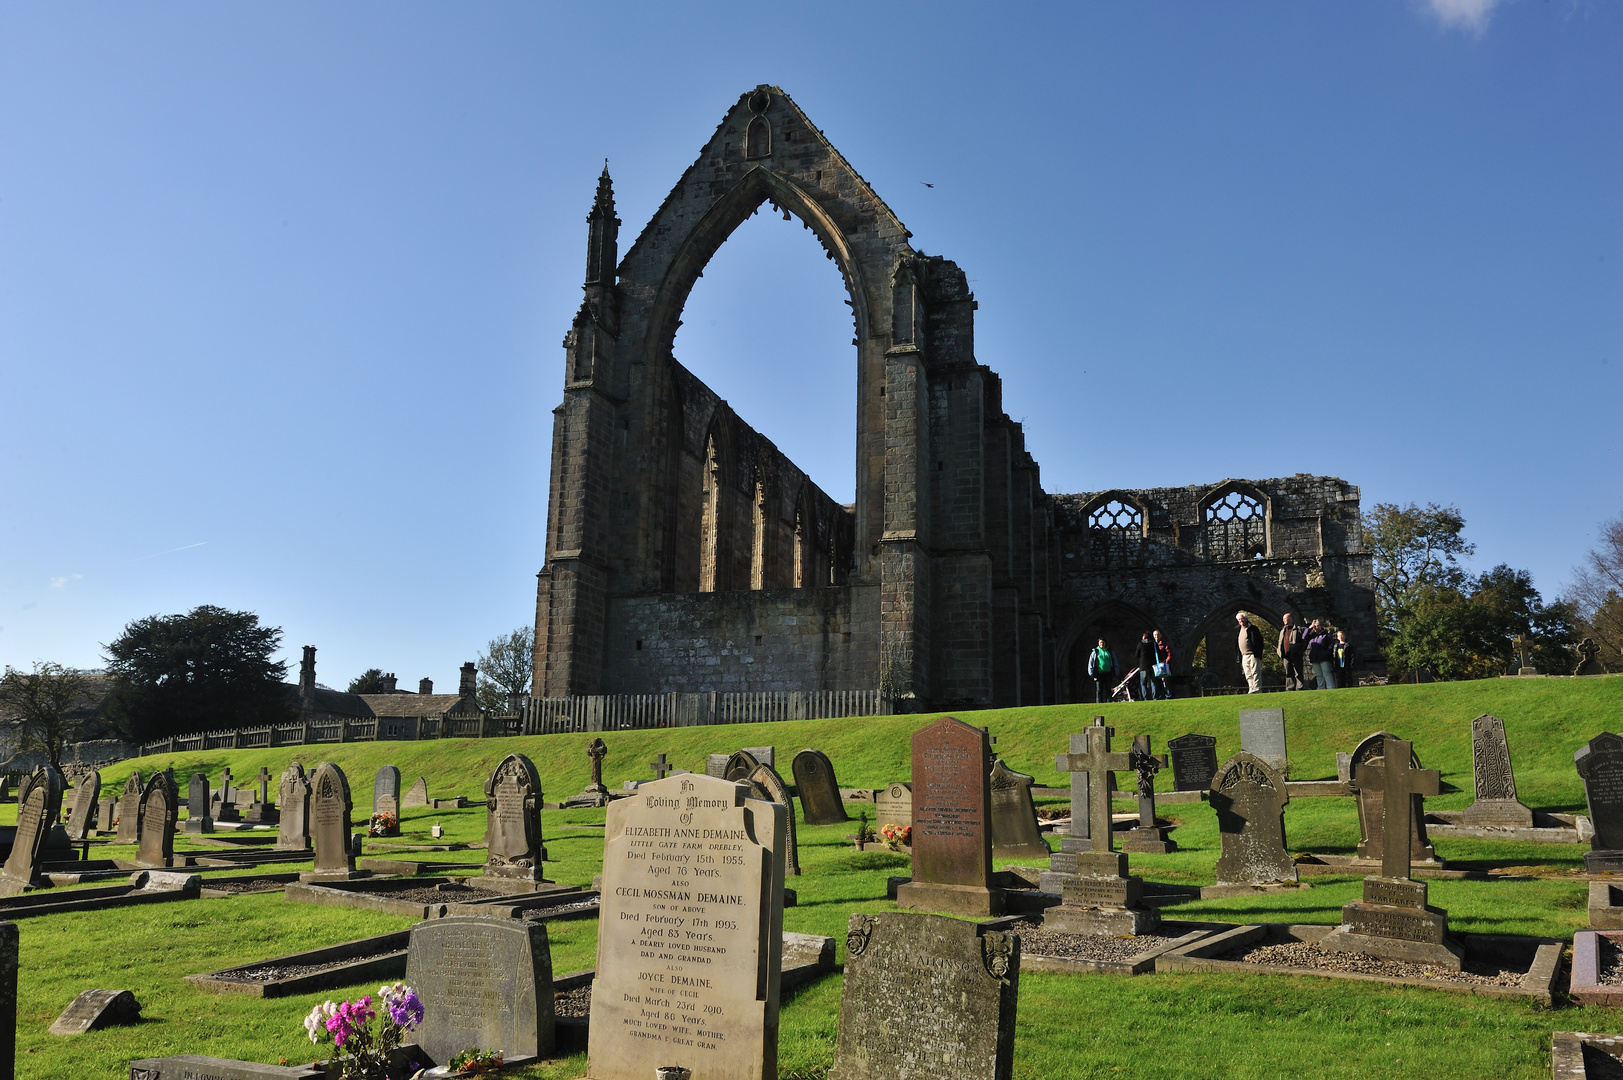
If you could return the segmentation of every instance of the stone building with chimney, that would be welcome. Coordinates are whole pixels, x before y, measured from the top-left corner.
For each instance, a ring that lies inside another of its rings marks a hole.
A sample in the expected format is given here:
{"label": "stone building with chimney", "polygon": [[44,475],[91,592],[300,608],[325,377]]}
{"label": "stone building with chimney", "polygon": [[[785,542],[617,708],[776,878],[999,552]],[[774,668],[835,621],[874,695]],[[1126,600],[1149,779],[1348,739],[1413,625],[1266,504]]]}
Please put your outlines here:
{"label": "stone building with chimney", "polygon": [[316,647],[304,646],[298,685],[289,688],[295,700],[299,719],[305,723],[342,719],[377,719],[379,739],[416,739],[422,720],[461,716],[476,717],[481,714],[476,701],[477,669],[473,662],[462,664],[457,694],[435,694],[432,679],[421,678],[417,692],[397,688],[394,673],[384,675],[384,692],[369,694],[354,694],[321,686],[316,682]]}

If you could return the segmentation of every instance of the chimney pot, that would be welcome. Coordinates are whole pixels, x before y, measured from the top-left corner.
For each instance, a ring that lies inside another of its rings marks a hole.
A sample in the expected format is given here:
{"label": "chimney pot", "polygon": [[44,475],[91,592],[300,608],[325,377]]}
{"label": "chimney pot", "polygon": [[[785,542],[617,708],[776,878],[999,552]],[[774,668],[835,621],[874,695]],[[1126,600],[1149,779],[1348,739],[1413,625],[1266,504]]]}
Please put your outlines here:
{"label": "chimney pot", "polygon": [[433,692],[433,683],[431,679],[427,678],[420,679],[418,694],[423,695],[431,695]]}
{"label": "chimney pot", "polygon": [[474,695],[476,691],[476,678],[477,668],[473,662],[467,662],[461,666],[460,676],[459,695],[465,697]]}

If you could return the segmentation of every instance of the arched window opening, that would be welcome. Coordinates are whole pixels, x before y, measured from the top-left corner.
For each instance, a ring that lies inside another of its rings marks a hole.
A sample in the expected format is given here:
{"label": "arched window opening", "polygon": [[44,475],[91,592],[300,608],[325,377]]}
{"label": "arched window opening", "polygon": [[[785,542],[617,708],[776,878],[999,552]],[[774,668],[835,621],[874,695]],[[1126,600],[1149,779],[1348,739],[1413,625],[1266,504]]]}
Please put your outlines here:
{"label": "arched window opening", "polygon": [[1105,499],[1088,512],[1087,518],[1089,550],[1092,565],[1102,568],[1135,565],[1142,557],[1144,526],[1144,511],[1138,504],[1124,497],[1111,496]]}
{"label": "arched window opening", "polygon": [[1268,550],[1266,507],[1258,498],[1239,490],[1230,490],[1208,504],[1205,509],[1208,553],[1210,558],[1220,561],[1241,561],[1264,557]]}
{"label": "arched window opening", "polygon": [[769,121],[759,116],[751,120],[746,131],[746,158],[753,159],[769,156],[771,152],[772,133]]}
{"label": "arched window opening", "polygon": [[757,483],[753,503],[751,570],[750,588],[754,590],[760,590],[766,588],[767,534],[767,498],[764,485]]}
{"label": "arched window opening", "polygon": [[806,587],[808,583],[808,548],[807,525],[803,508],[797,507],[794,528],[793,565],[793,586],[798,589]]}
{"label": "arched window opening", "polygon": [[718,545],[720,492],[720,468],[714,435],[707,438],[702,479],[702,506],[700,530],[700,559],[699,592],[713,592],[717,590]]}
{"label": "arched window opening", "polygon": [[1088,528],[1098,529],[1130,531],[1136,534],[1142,534],[1142,512],[1136,505],[1116,499],[1112,499],[1095,508],[1088,516]]}

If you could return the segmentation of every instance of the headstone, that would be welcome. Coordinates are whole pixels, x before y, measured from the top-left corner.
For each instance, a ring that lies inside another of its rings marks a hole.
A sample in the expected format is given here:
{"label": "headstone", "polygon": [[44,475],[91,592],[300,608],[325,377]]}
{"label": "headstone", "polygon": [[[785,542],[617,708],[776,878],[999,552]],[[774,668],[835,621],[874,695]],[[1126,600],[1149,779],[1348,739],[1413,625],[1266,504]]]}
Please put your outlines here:
{"label": "headstone", "polygon": [[256,776],[256,803],[262,805],[269,805],[269,787],[270,773],[266,767],[261,766]]}
{"label": "headstone", "polygon": [[1572,673],[1576,677],[1583,677],[1603,675],[1608,674],[1608,669],[1598,658],[1600,650],[1599,646],[1590,638],[1584,638],[1578,647],[1582,660]]}
{"label": "headstone", "polygon": [[834,1062],[828,1080],[1007,1080],[1011,1075],[1018,998],[1021,945],[1017,934],[984,928],[970,922],[940,916],[901,913],[851,914]]}
{"label": "headstone", "polygon": [[1216,737],[1191,733],[1168,740],[1167,747],[1173,773],[1175,791],[1200,791],[1209,789],[1217,772]]}
{"label": "headstone", "polygon": [[178,813],[178,792],[171,774],[166,770],[157,772],[147,784],[142,794],[140,807],[141,831],[136,861],[137,866],[145,868],[168,867],[174,865],[174,837]]}
{"label": "headstone", "polygon": [[849,820],[837,782],[832,764],[826,754],[817,749],[807,748],[797,753],[792,762],[792,771],[801,803],[804,821],[809,825],[839,824]]}
{"label": "headstone", "polygon": [[1167,765],[1167,756],[1152,754],[1148,736],[1135,736],[1129,757],[1136,780],[1139,814],[1139,824],[1124,837],[1123,850],[1138,853],[1167,853],[1177,850],[1177,843],[1168,836],[1169,829],[1157,824],[1154,785],[1156,773]]}
{"label": "headstone", "polygon": [[[1361,839],[1356,851],[1359,858],[1377,860],[1383,858],[1384,829],[1383,824],[1384,791],[1378,786],[1353,784],[1358,807]],[[1425,831],[1423,797],[1415,793],[1409,818],[1411,826],[1410,861],[1436,865],[1439,861]],[[1358,769],[1369,764],[1381,765],[1385,743],[1397,737],[1387,732],[1376,732],[1359,743],[1352,755],[1350,782],[1355,781]],[[1420,760],[1416,755],[1411,766],[1415,769],[1421,768]]]}
{"label": "headstone", "polygon": [[1506,826],[1529,827],[1533,825],[1533,811],[1518,800],[1504,722],[1496,716],[1485,714],[1472,720],[1472,750],[1475,800],[1463,812],[1461,820],[1463,824],[1475,826]]}
{"label": "headstone", "polygon": [[607,806],[610,800],[609,792],[602,779],[603,762],[608,754],[607,746],[601,738],[594,738],[586,750],[590,765],[590,780],[583,790],[565,801],[563,807],[600,807]]}
{"label": "headstone", "polygon": [[375,775],[372,812],[374,818],[381,814],[387,814],[393,817],[395,824],[380,835],[398,836],[401,787],[401,778],[399,769],[391,764],[380,768]]}
{"label": "headstone", "polygon": [[911,741],[913,814],[911,839],[912,879],[899,887],[896,902],[900,907],[965,914],[1000,915],[1004,898],[1000,889],[991,888],[990,771],[991,752],[988,732],[947,716],[914,733]]}
{"label": "headstone", "polygon": [[890,824],[910,828],[912,824],[912,794],[911,785],[905,782],[894,782],[886,787],[875,792],[875,824],[876,830]]}
{"label": "headstone", "polygon": [[784,808],[747,797],[749,788],[720,779],[689,774],[643,784],[632,797],[611,803],[607,817],[596,968],[593,985],[587,1075],[595,1080],[650,1080],[658,1066],[681,1066],[700,1077],[722,1080],[772,1080],[776,1075],[778,1014],[782,941],[783,864],[779,855],[788,839]]}
{"label": "headstone", "polygon": [[214,832],[214,823],[209,814],[210,804],[208,779],[205,773],[195,772],[190,779],[187,802],[188,813],[184,832],[197,834]]}
{"label": "headstone", "polygon": [[351,845],[351,836],[353,805],[347,778],[339,766],[330,762],[322,762],[310,781],[309,823],[314,853],[312,877],[348,877],[354,875],[355,859]]}
{"label": "headstone", "polygon": [[19,791],[17,822],[11,853],[0,874],[0,896],[14,896],[30,888],[48,842],[50,831],[59,813],[63,787],[62,776],[52,765],[44,764],[26,777]]}
{"label": "headstone", "polygon": [[129,990],[92,989],[81,992],[49,1028],[49,1033],[56,1035],[76,1035],[111,1026],[120,1026],[137,1023],[140,1019],[141,1006]]}
{"label": "headstone", "polygon": [[117,818],[119,801],[117,797],[105,793],[100,800],[96,827],[99,832],[105,833],[114,831]]}
{"label": "headstone", "polygon": [[278,850],[309,850],[311,845],[309,823],[310,780],[306,777],[301,763],[293,762],[282,774],[278,791],[279,819]]}
{"label": "headstone", "polygon": [[217,808],[214,812],[215,820],[222,822],[236,822],[242,819],[236,800],[237,789],[232,785],[231,769],[227,767],[222,770],[222,778],[220,788],[215,794],[215,801]]}
{"label": "headstone", "polygon": [[1591,873],[1623,873],[1623,738],[1604,731],[1574,753],[1575,766],[1583,784],[1589,816],[1594,832],[1590,842],[1593,849],[1585,854],[1585,869]]}
{"label": "headstone", "polygon": [[270,788],[271,775],[267,767],[261,766],[255,778],[255,790],[251,793],[244,793],[243,797],[249,800],[243,815],[246,821],[257,824],[280,824],[280,813],[276,805],[270,798],[271,793]]}
{"label": "headstone", "polygon": [[675,767],[667,761],[667,755],[662,752],[657,755],[655,760],[649,763],[649,767],[654,771],[656,780],[665,778],[673,772]]}
{"label": "headstone", "polygon": [[1297,868],[1286,848],[1283,812],[1289,798],[1283,777],[1260,757],[1241,751],[1226,761],[1211,784],[1209,800],[1217,815],[1222,850],[1216,866],[1217,885],[1261,885],[1299,881]]}
{"label": "headstone", "polygon": [[126,782],[120,804],[117,840],[118,844],[134,844],[138,842],[140,829],[140,801],[143,784],[140,772],[135,770]]}
{"label": "headstone", "polygon": [[401,803],[402,807],[425,807],[429,805],[428,787],[425,777],[419,776],[404,796]]}
{"label": "headstone", "polygon": [[718,778],[725,778],[728,763],[732,755],[724,754],[709,754],[706,760],[706,775]]}
{"label": "headstone", "polygon": [[1289,775],[1284,712],[1282,708],[1240,710],[1241,744],[1242,750],[1261,758],[1288,779]]}
{"label": "headstone", "polygon": [[502,1051],[509,1066],[522,1059],[551,1056],[554,1046],[553,984],[549,943],[545,923],[506,918],[454,916],[420,923],[412,928],[408,946],[405,982],[415,990],[424,1007],[424,1020],[411,1037],[434,1065],[446,1065],[458,1052],[471,1048]]}
{"label": "headstone", "polygon": [[800,876],[801,870],[798,861],[798,844],[794,816],[793,801],[781,777],[771,766],[759,764],[747,780],[753,797],[778,804],[784,807],[787,830],[783,854],[784,871],[786,875]]}
{"label": "headstone", "polygon": [[78,781],[74,789],[74,798],[69,819],[65,827],[71,841],[83,840],[89,836],[97,814],[97,804],[100,793],[101,779],[99,771],[92,770]]}
{"label": "headstone", "polygon": [[134,1059],[129,1064],[129,1080],[326,1080],[329,1075],[324,1066],[320,1068],[311,1065],[293,1066],[271,1065],[199,1055],[186,1054],[159,1058]]}
{"label": "headstone", "polygon": [[1541,674],[1533,664],[1531,656],[1532,642],[1526,634],[1520,634],[1511,639],[1519,658],[1518,676],[1535,676]]}
{"label": "headstone", "polygon": [[1383,790],[1383,854],[1380,874],[1364,878],[1363,897],[1344,906],[1342,925],[1321,940],[1322,949],[1355,952],[1386,959],[1433,965],[1454,971],[1461,971],[1463,950],[1448,934],[1446,911],[1427,906],[1428,884],[1410,879],[1410,847],[1403,841],[1411,835],[1410,817],[1414,810],[1414,796],[1437,795],[1440,783],[1440,772],[1415,768],[1412,744],[1388,737],[1383,760],[1355,767],[1352,783],[1358,789],[1378,787]]}
{"label": "headstone", "polygon": [[728,758],[724,771],[723,778],[730,781],[739,782],[746,782],[749,776],[758,765],[762,764],[761,760],[747,750],[741,750],[733,754]]}
{"label": "headstone", "polygon": [[16,1034],[17,1026],[17,1000],[19,953],[19,929],[15,922],[0,922],[0,1080],[14,1080]]}
{"label": "headstone", "polygon": [[994,762],[989,779],[990,788],[992,848],[994,858],[1048,858],[1050,850],[1040,831],[1031,792],[1034,776],[1011,770],[1001,758]]}
{"label": "headstone", "polygon": [[543,794],[536,766],[523,754],[509,754],[487,779],[484,790],[487,798],[487,852],[480,885],[502,891],[535,891],[543,882],[542,863],[545,858],[540,813]]}
{"label": "headstone", "polygon": [[744,752],[748,753],[759,763],[775,768],[775,746],[755,746],[743,748]]}

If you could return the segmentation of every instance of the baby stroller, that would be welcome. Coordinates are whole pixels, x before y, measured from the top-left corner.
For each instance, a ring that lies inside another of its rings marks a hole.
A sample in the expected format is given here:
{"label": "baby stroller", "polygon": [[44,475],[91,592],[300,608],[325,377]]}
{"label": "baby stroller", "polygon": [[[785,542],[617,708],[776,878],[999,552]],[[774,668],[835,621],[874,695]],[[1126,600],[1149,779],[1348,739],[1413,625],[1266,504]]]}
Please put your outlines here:
{"label": "baby stroller", "polygon": [[1110,702],[1130,702],[1134,700],[1130,689],[1137,679],[1140,669],[1136,667],[1126,674],[1126,677],[1113,690],[1110,697]]}

